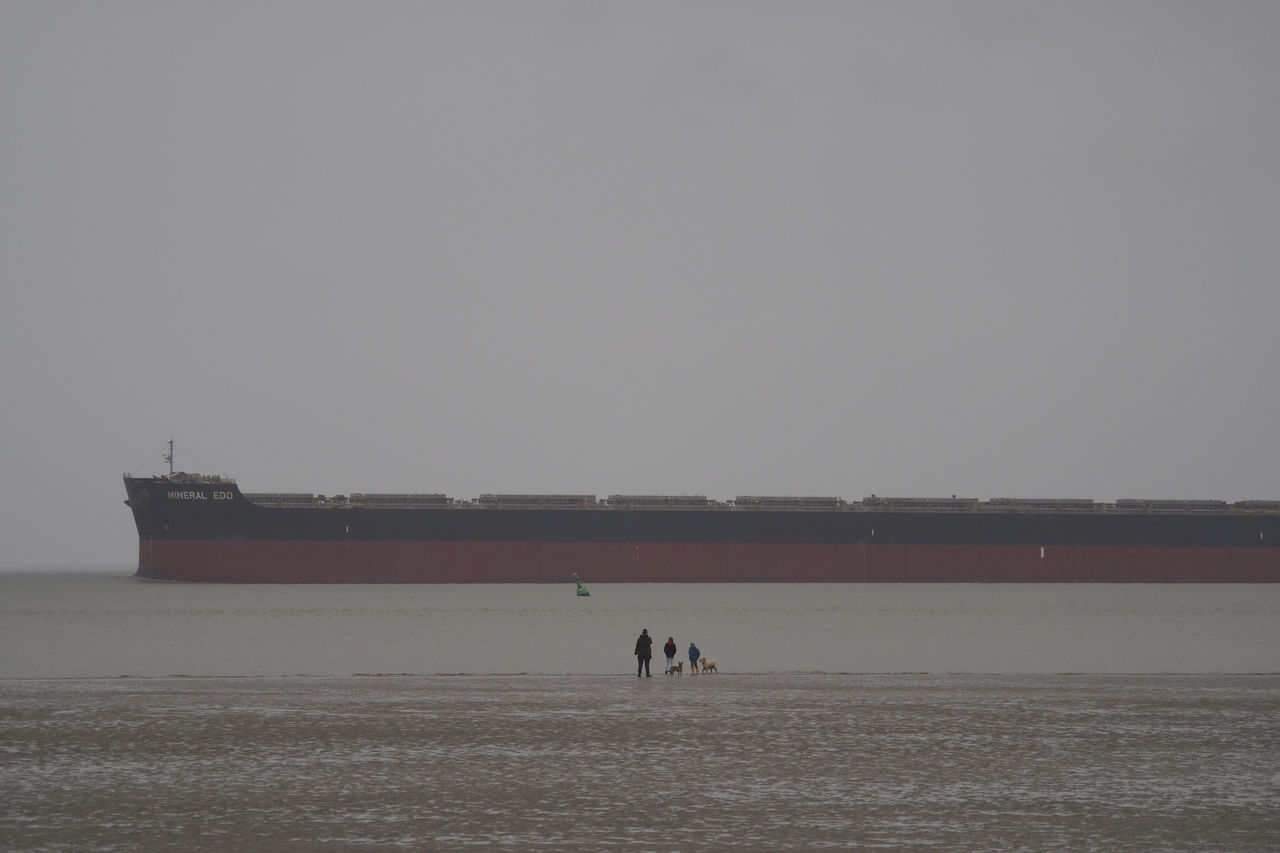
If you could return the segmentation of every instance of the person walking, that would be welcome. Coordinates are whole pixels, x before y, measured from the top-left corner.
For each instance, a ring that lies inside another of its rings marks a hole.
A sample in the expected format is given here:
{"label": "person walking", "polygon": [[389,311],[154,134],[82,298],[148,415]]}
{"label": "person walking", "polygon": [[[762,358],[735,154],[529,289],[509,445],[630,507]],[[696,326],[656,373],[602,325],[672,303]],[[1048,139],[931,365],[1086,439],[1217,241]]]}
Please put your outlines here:
{"label": "person walking", "polygon": [[691,674],[698,674],[698,660],[701,654],[700,651],[693,642],[691,642],[688,651],[688,655],[691,666]]}
{"label": "person walking", "polygon": [[677,647],[674,642],[673,637],[669,637],[664,647],[664,653],[666,657],[666,672],[669,672],[672,668],[677,651]]}
{"label": "person walking", "polygon": [[646,677],[651,677],[649,670],[651,656],[652,638],[648,635],[647,628],[641,630],[642,631],[636,642],[635,648],[635,652],[637,659],[637,677],[641,676],[642,670]]}

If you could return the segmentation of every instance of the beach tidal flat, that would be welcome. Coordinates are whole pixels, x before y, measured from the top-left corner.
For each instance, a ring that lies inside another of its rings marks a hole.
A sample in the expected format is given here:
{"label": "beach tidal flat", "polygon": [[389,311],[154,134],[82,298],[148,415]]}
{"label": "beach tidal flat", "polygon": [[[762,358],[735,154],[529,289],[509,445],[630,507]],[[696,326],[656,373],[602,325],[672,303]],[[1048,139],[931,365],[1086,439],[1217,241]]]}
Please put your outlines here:
{"label": "beach tidal flat", "polygon": [[655,677],[612,676],[343,677],[6,680],[0,686],[0,848],[20,850],[305,850],[317,848],[587,850],[629,847],[654,850],[800,848],[1103,850],[1276,850],[1280,840],[1280,675],[886,675],[774,674]]}

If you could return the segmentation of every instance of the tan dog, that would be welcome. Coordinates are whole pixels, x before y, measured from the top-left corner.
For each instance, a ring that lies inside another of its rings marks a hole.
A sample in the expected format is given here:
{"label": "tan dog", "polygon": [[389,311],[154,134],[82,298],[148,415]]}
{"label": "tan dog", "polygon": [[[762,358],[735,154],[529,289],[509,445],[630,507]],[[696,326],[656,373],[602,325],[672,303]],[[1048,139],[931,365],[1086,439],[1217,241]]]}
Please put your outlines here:
{"label": "tan dog", "polygon": [[716,660],[710,660],[704,657],[700,659],[702,673],[713,672],[718,673],[718,668]]}
{"label": "tan dog", "polygon": [[667,671],[668,676],[677,675],[682,676],[683,668],[683,662],[681,661],[672,665]]}

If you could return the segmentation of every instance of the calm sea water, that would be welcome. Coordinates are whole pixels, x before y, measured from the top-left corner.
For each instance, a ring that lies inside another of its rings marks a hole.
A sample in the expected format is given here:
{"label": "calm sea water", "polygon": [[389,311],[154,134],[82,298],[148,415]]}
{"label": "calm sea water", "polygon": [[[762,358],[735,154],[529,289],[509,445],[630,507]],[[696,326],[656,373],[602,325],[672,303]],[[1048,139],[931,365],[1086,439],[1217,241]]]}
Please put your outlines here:
{"label": "calm sea water", "polygon": [[[287,587],[203,586],[142,582],[122,574],[0,575],[0,850],[606,849],[1280,850],[1280,586],[730,585],[595,585],[585,600],[566,585]],[[719,663],[722,674],[674,677],[635,678],[632,648],[640,627],[685,646],[691,639]]]}
{"label": "calm sea water", "polygon": [[634,640],[644,626],[661,644],[672,635],[683,650],[692,640],[727,673],[1247,673],[1280,671],[1280,585],[724,584],[589,584],[591,597],[577,597],[573,585],[203,585],[148,582],[123,574],[7,574],[0,575],[0,678],[87,678],[129,676],[348,676],[362,674],[549,674],[602,675],[632,672]]}

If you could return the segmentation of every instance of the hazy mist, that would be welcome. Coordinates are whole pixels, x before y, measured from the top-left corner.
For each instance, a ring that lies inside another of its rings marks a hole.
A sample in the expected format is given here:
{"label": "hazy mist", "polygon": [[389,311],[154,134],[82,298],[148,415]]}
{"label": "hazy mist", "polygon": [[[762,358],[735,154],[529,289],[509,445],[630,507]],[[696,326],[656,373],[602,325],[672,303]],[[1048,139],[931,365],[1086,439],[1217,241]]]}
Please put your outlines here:
{"label": "hazy mist", "polygon": [[0,2],[0,542],[0,566],[131,566],[138,544],[119,475],[161,472],[164,441],[176,439],[179,469],[233,475],[245,491],[377,491],[634,493],[1064,497],[1280,498],[1280,341],[1280,4],[1268,2],[790,2],[58,3]]}

